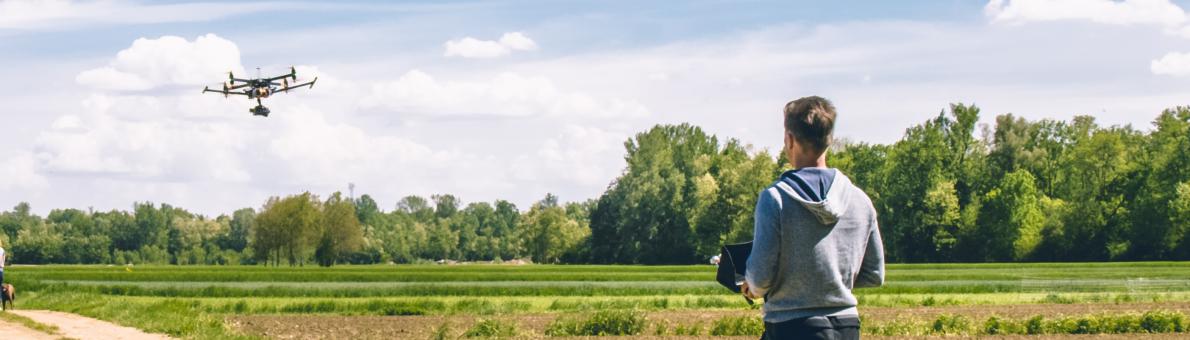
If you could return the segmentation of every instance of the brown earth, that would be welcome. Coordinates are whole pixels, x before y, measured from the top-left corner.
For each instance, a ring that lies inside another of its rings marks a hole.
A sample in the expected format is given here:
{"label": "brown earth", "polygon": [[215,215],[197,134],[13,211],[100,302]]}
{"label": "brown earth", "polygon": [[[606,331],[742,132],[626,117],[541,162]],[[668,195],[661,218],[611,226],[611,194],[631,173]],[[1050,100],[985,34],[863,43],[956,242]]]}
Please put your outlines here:
{"label": "brown earth", "polygon": [[59,338],[59,337],[33,329],[28,328],[20,324],[2,320],[0,320],[0,339],[18,339],[41,340],[54,340]]}
{"label": "brown earth", "polygon": [[38,323],[58,327],[57,334],[52,335],[30,329],[11,323],[0,321],[0,332],[5,328],[13,328],[14,325],[37,334],[27,332],[15,333],[15,337],[7,337],[5,333],[0,333],[0,339],[40,339],[47,335],[51,339],[68,338],[85,340],[90,339],[148,340],[163,340],[171,338],[164,335],[148,333],[135,328],[121,326],[108,322],[73,314],[53,311],[35,310],[13,310],[5,313],[13,313],[30,319]]}
{"label": "brown earth", "polygon": [[[450,338],[458,337],[478,320],[483,318],[514,321],[523,334],[522,338],[543,338],[545,328],[560,314],[532,314],[505,316],[344,316],[322,315],[262,315],[229,317],[226,323],[232,328],[249,334],[278,339],[429,339],[441,325],[448,325]],[[1025,318],[1037,315],[1049,317],[1106,313],[1145,312],[1155,310],[1169,310],[1190,313],[1190,302],[1166,303],[1086,304],[955,306],[901,308],[865,308],[861,311],[865,321],[884,322],[894,320],[931,320],[942,314],[957,314],[978,320],[993,315],[1011,318]],[[758,310],[694,310],[653,312],[648,314],[649,323],[668,323],[671,330],[678,325],[701,324],[703,332],[707,332],[714,321],[725,316],[741,316],[758,315]],[[984,339],[1188,339],[1190,335],[1184,334],[1152,335],[1146,334],[1129,334],[1125,335],[1075,335],[983,337],[970,337]],[[647,339],[694,339],[711,337],[640,336],[632,338]],[[921,337],[889,337],[865,336],[864,339],[916,339]],[[719,339],[752,339],[756,337],[715,337]],[[965,337],[947,336],[946,340]],[[651,325],[646,332],[654,330]]]}

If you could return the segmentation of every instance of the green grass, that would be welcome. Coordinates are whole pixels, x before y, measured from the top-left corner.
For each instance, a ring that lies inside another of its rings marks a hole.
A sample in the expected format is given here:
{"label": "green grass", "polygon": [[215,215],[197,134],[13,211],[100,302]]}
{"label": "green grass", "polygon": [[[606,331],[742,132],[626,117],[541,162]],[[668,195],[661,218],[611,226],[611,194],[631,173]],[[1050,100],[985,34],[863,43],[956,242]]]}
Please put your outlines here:
{"label": "green grass", "polygon": [[[481,329],[451,330],[449,325],[440,325],[449,337],[467,333],[488,334],[504,328],[494,316],[547,313],[560,316],[550,326],[551,334],[641,333],[648,324],[641,312],[676,310],[744,310],[756,308],[713,282],[714,266],[522,265],[385,265],[320,267],[202,266],[9,266],[5,279],[21,288],[23,307],[49,309],[77,313],[151,331],[189,338],[247,338],[225,327],[224,318],[235,315],[327,314],[331,315],[481,315],[488,324]],[[982,305],[1113,303],[1161,303],[1190,301],[1190,262],[1146,262],[1142,263],[920,264],[889,264],[886,287],[856,290],[861,307],[920,307]],[[1034,332],[1070,333],[1077,331],[1108,333],[1120,330],[1143,332],[1185,329],[1185,320],[1156,312],[1113,319],[1098,315],[1062,318],[1046,316],[1039,320],[996,317],[976,320],[953,314],[930,320],[905,320],[863,325],[866,334],[921,336],[953,334],[1027,334]],[[757,317],[731,317],[713,321],[653,324],[653,333],[673,335],[756,335],[764,328]]]}
{"label": "green grass", "polygon": [[509,321],[505,321],[494,319],[482,319],[478,321],[469,329],[464,333],[463,337],[473,338],[477,337],[482,338],[496,338],[515,337],[519,332],[519,328],[515,322]]}
{"label": "green grass", "polygon": [[586,318],[560,318],[551,323],[544,333],[549,336],[609,336],[638,335],[643,332],[648,323],[644,314],[635,310],[610,310],[597,312]]}
{"label": "green grass", "polygon": [[206,312],[195,302],[175,299],[155,299],[151,301],[142,301],[107,297],[88,293],[59,293],[32,297],[24,300],[23,308],[32,309],[47,309],[79,314],[103,320],[110,320],[120,324],[137,328],[150,332],[167,334],[178,337],[213,339],[251,339],[255,338],[234,332],[225,326],[221,315]]}
{"label": "green grass", "polygon": [[759,316],[749,317],[738,317],[728,316],[715,321],[711,326],[710,335],[721,336],[759,336],[763,334],[764,328],[763,322]]}

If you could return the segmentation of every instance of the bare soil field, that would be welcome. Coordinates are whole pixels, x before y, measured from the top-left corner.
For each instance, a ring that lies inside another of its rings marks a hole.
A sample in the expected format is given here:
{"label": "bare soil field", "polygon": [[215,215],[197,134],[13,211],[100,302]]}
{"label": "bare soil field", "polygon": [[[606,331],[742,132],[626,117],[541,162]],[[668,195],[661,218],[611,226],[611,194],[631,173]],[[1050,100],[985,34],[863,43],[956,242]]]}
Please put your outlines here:
{"label": "bare soil field", "polygon": [[[226,322],[230,327],[248,334],[277,339],[393,339],[429,339],[443,324],[447,325],[452,338],[461,335],[477,321],[484,318],[515,321],[524,338],[542,338],[547,325],[560,316],[558,313],[508,316],[353,316],[314,315],[296,316],[262,315],[229,317]],[[1106,313],[1144,312],[1153,310],[1190,311],[1190,302],[1166,303],[1006,305],[921,307],[911,308],[863,308],[862,312],[867,322],[883,322],[895,320],[932,320],[942,314],[962,315],[979,321],[993,315],[1012,318],[1026,318],[1038,315],[1049,317]],[[704,334],[713,322],[725,316],[744,316],[757,315],[760,311],[748,310],[701,310],[697,311],[665,311],[648,313],[648,319],[651,323],[664,321],[672,326],[701,324]],[[1000,339],[1186,339],[1190,334],[1126,334],[1122,335],[1066,335],[979,337],[974,338]],[[632,338],[657,339],[685,339],[712,338],[707,336],[696,337],[656,336],[643,335]],[[889,337],[865,336],[872,339],[915,339],[921,337]],[[719,339],[751,339],[755,337],[713,337]],[[653,327],[646,328],[646,333],[650,333]],[[956,336],[945,336],[950,340]]]}

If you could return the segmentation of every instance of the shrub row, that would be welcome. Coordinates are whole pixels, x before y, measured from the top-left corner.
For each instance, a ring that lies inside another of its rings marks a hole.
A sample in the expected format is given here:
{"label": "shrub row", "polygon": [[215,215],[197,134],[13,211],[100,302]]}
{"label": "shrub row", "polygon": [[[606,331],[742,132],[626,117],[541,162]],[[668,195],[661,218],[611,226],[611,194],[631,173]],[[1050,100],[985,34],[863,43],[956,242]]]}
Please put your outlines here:
{"label": "shrub row", "polygon": [[549,324],[545,332],[547,336],[603,336],[638,335],[642,333],[647,323],[646,318],[643,313],[635,310],[610,310],[597,312],[590,317],[577,319],[569,318],[560,318]]}
{"label": "shrub row", "polygon": [[1125,334],[1148,333],[1181,333],[1190,331],[1190,324],[1183,312],[1158,310],[1141,313],[1108,313],[1074,316],[1049,317],[1038,315],[1025,319],[1014,319],[997,316],[988,317],[984,322],[978,323],[963,315],[945,314],[940,315],[931,322],[924,324],[918,322],[897,320],[866,326],[862,330],[866,334],[893,336],[952,335],[1027,335],[1050,334]]}

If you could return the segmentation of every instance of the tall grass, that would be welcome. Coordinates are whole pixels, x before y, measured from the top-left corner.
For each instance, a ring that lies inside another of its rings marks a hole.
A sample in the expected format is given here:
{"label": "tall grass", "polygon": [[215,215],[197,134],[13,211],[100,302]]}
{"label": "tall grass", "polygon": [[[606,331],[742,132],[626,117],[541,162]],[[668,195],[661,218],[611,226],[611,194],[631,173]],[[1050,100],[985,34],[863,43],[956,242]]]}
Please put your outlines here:
{"label": "tall grass", "polygon": [[719,336],[759,336],[763,334],[764,330],[764,324],[759,316],[728,316],[716,320],[712,325],[710,331],[710,335]]}
{"label": "tall grass", "polygon": [[495,338],[512,337],[517,336],[519,332],[519,328],[515,322],[511,321],[503,321],[495,319],[481,319],[464,333],[464,337],[473,338],[477,337],[486,338]]}
{"label": "tall grass", "polygon": [[863,326],[862,330],[865,334],[891,336],[961,335],[965,336],[980,335],[1107,334],[1176,333],[1188,332],[1187,316],[1181,312],[1156,310],[1140,313],[1094,314],[1071,316],[1047,317],[1043,315],[1036,315],[1028,318],[1016,319],[992,316],[979,323],[974,322],[964,315],[942,314],[930,322],[920,322],[900,320],[889,321]]}
{"label": "tall grass", "polygon": [[642,333],[647,324],[647,320],[643,313],[633,310],[613,310],[597,312],[585,319],[562,318],[557,319],[548,325],[545,334],[549,336],[579,336],[638,335]]}

